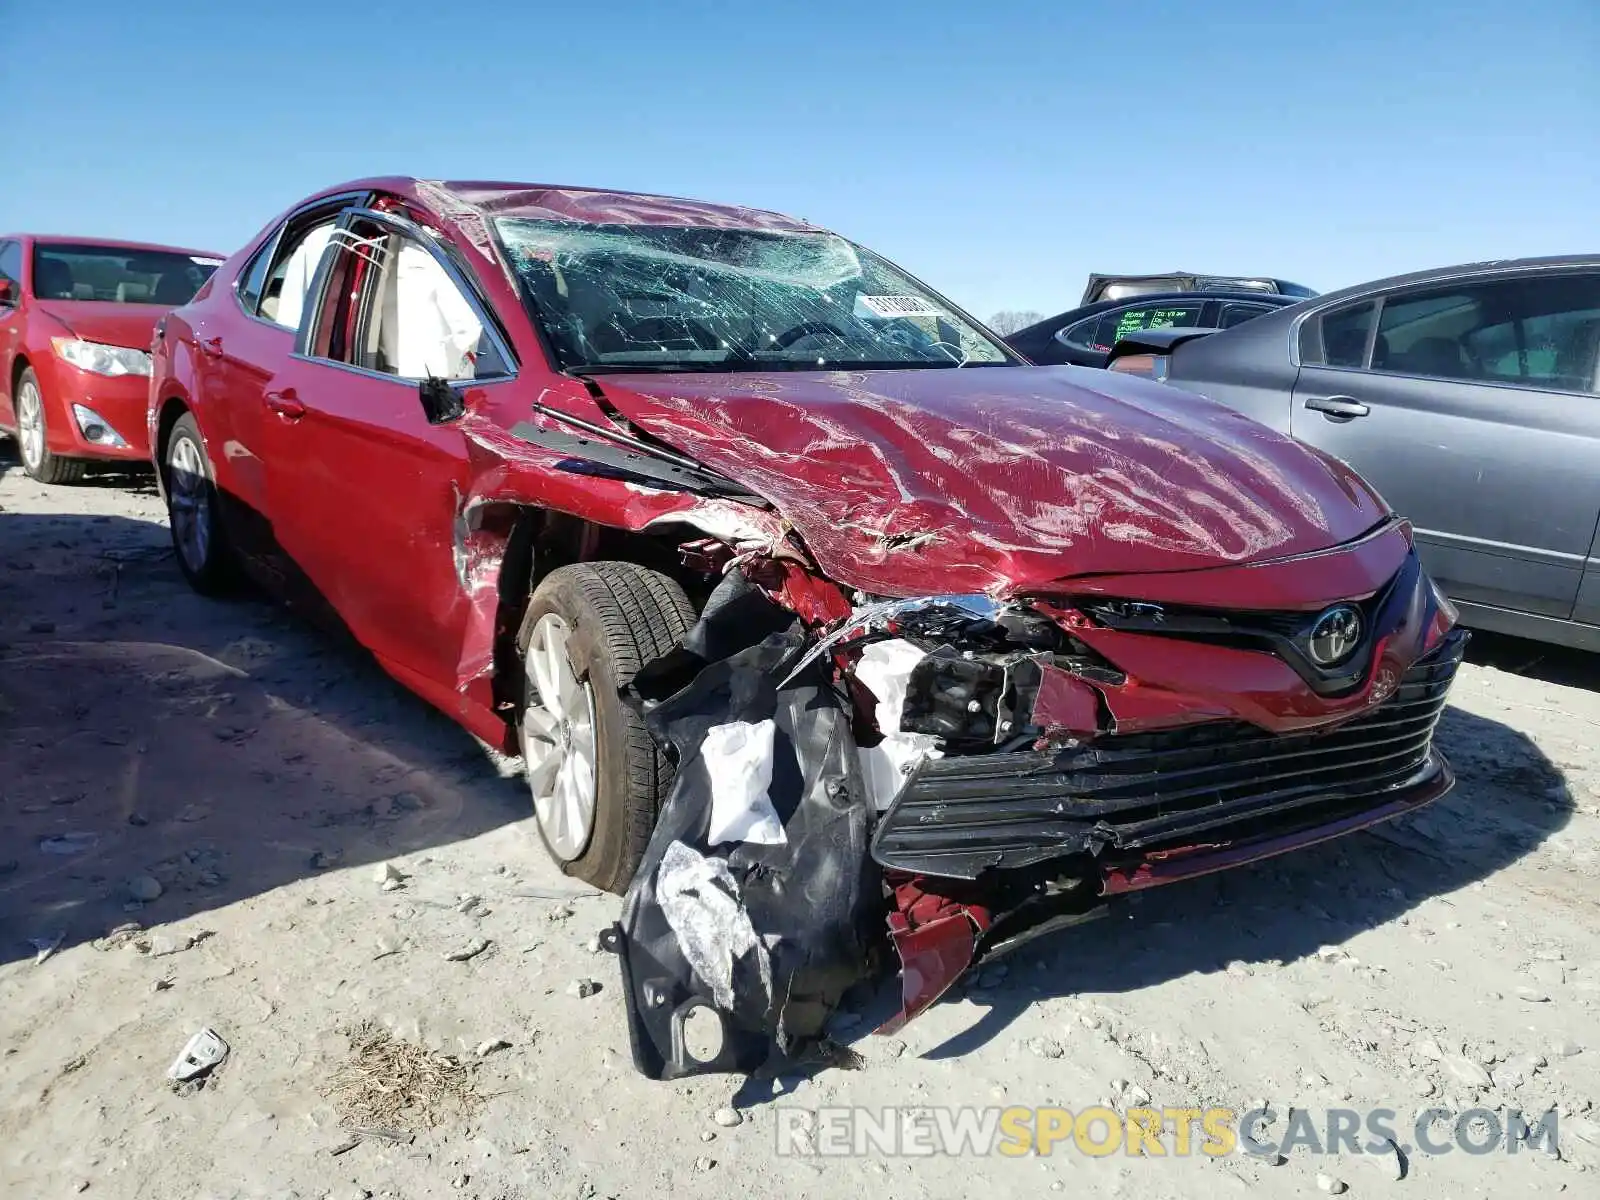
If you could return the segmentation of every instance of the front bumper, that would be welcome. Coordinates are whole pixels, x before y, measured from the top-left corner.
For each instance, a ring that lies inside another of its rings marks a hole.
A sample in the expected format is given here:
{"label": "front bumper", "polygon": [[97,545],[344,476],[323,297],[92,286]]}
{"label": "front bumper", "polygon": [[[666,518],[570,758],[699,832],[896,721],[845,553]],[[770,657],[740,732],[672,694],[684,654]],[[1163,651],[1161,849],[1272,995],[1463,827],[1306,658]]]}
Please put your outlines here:
{"label": "front bumper", "polygon": [[1131,735],[1059,755],[1018,754],[924,761],[880,822],[872,854],[889,871],[895,895],[889,930],[902,965],[902,1010],[878,1031],[892,1033],[936,1001],[973,964],[1008,952],[1039,935],[1103,915],[1112,897],[1240,866],[1326,841],[1418,809],[1450,791],[1455,776],[1430,741],[1469,636],[1459,628],[1405,673],[1396,692],[1367,714],[1326,731],[1272,735],[1231,723]]}
{"label": "front bumper", "polygon": [[[150,456],[147,420],[149,377],[140,375],[106,376],[84,371],[55,359],[48,379],[40,378],[41,389],[47,409],[48,447],[53,453],[64,457],[116,461],[147,461]],[[74,406],[89,410],[120,437],[122,446],[89,440]]]}
{"label": "front bumper", "polygon": [[1236,721],[1118,736],[1052,755],[1032,752],[926,759],[911,776],[880,823],[873,840],[872,855],[885,869],[962,881],[1044,867],[1095,876],[1102,892],[1129,890],[1133,879],[1161,880],[1173,870],[1139,864],[1173,861],[1203,849],[1219,856],[1243,843],[1295,845],[1323,840],[1319,827],[1348,825],[1364,812],[1395,813],[1443,794],[1451,782],[1447,765],[1431,750],[1432,735],[1467,642],[1460,629],[1405,672],[1395,693],[1368,713],[1325,730],[1273,735]]}

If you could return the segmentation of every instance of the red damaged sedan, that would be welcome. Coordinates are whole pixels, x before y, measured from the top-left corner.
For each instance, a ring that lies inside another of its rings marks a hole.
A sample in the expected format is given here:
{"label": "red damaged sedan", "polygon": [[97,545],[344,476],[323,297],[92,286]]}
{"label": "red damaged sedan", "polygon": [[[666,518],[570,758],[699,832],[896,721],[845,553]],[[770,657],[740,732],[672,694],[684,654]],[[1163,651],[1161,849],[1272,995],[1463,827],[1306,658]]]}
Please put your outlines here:
{"label": "red damaged sedan", "polygon": [[217,256],[170,247],[92,239],[0,235],[0,427],[15,434],[24,471],[45,483],[72,483],[81,478],[89,460],[149,461],[144,422],[150,362],[149,349],[155,323],[165,311],[189,301],[222,260]]}
{"label": "red damaged sedan", "polygon": [[[1435,800],[1453,781],[1431,738],[1464,644],[1450,607],[1419,567],[1408,526],[1348,467],[1218,405],[1127,375],[1025,365],[988,331],[900,269],[838,235],[774,213],[642,195],[529,185],[374,179],[337,187],[281,215],[157,330],[148,429],[182,570],[204,592],[246,573],[352,633],[393,675],[488,742],[524,757],[538,830],[566,872],[629,896],[611,945],[623,956],[637,1062],[656,1076],[749,1061],[763,1038],[803,1042],[886,935],[906,962],[904,1018],[928,1004],[971,962],[1093,912],[1118,893],[1236,865],[1348,832]],[[698,1005],[724,1019],[724,1050],[686,1060],[681,1021]]]}

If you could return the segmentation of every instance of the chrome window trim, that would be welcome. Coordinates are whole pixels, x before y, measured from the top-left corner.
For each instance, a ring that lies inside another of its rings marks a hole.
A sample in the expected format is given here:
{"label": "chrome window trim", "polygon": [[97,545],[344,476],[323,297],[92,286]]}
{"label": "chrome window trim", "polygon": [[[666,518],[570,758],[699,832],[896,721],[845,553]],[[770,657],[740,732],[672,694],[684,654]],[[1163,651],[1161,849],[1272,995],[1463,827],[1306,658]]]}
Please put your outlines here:
{"label": "chrome window trim", "polygon": [[[395,375],[328,358],[305,354],[296,349],[290,353],[291,360],[307,364],[335,368],[364,377],[402,385],[409,391],[415,392],[422,379]],[[513,374],[500,374],[481,378],[443,381],[451,388],[461,390],[513,382],[517,377]]]}
{"label": "chrome window trim", "polygon": [[[294,210],[280,222],[270,236],[250,257],[247,266],[252,266],[263,251],[267,251],[269,262],[269,273],[278,252],[284,233],[297,219],[331,206],[338,205],[332,212],[332,220],[337,221],[352,201],[370,204],[375,193],[362,190],[331,195],[304,204]],[[261,316],[247,308],[239,294],[239,286],[248,271],[237,271],[230,287],[239,311],[249,319],[272,328],[295,333],[295,328]]]}

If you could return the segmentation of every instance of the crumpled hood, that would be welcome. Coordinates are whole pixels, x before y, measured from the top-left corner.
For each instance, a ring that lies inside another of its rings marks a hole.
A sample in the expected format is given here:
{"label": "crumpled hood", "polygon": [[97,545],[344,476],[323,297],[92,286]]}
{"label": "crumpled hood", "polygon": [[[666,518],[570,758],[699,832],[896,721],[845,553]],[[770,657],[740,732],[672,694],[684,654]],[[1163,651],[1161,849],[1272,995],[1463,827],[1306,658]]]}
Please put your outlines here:
{"label": "crumpled hood", "polygon": [[1116,373],[1075,368],[983,367],[891,371],[607,376],[601,382],[610,401],[637,425],[771,501],[794,526],[828,575],[856,588],[887,595],[1032,592],[1075,576],[1191,570],[1317,551],[1353,539],[1383,521],[1389,510],[1368,486],[1344,466],[1217,403],[1170,386]]}
{"label": "crumpled hood", "polygon": [[77,301],[39,301],[37,307],[69,329],[78,338],[103,344],[150,351],[156,322],[171,309],[167,306],[149,304]]}

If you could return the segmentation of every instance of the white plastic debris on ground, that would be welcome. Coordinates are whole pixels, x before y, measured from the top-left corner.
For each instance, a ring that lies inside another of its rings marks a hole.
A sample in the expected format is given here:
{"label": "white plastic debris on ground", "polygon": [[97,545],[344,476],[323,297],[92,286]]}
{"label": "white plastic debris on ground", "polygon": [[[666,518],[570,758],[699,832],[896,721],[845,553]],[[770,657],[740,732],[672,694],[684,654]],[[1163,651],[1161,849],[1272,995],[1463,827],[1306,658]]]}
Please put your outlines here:
{"label": "white plastic debris on ground", "polygon": [[775,733],[775,721],[768,719],[757,723],[737,722],[711,727],[701,743],[700,755],[711,781],[711,800],[708,843],[713,846],[729,842],[745,842],[766,845],[786,845],[787,837],[768,794],[772,776]]}
{"label": "white plastic debris on ground", "polygon": [[727,1012],[735,1008],[734,965],[745,954],[753,954],[764,1003],[771,997],[771,966],[766,945],[759,939],[739,898],[739,888],[723,859],[705,857],[680,841],[669,844],[657,870],[655,888],[657,900],[685,958],[700,981],[711,990],[715,1005]]}
{"label": "white plastic debris on ground", "polygon": [[859,756],[868,793],[877,811],[886,810],[902,786],[913,765],[923,757],[938,757],[937,739],[930,735],[901,732],[901,719],[909,676],[926,654],[918,646],[901,638],[870,643],[861,652],[855,670],[855,678],[877,697],[874,715],[884,740],[877,746],[860,749]]}

